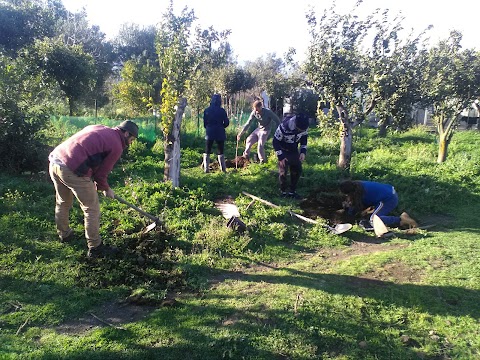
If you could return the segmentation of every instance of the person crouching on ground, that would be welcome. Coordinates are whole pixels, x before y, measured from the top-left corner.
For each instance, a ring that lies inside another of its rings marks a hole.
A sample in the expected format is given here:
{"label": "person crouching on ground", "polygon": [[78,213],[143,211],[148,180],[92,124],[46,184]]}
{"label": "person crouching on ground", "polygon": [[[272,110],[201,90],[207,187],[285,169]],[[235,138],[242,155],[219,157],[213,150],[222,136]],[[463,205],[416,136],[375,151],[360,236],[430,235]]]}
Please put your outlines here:
{"label": "person crouching on ground", "polygon": [[[302,172],[302,163],[305,159],[307,150],[307,142],[309,122],[308,117],[304,114],[300,113],[292,116],[286,116],[282,122],[277,128],[274,134],[273,141],[273,146],[278,159],[279,175],[279,180],[281,195],[296,198],[301,198],[296,192],[296,188]],[[287,176],[288,168],[290,171],[290,184],[289,191],[287,194]],[[300,143],[300,152],[297,148]]]}
{"label": "person crouching on ground", "polygon": [[76,197],[84,214],[85,235],[88,247],[87,257],[92,258],[108,256],[117,252],[117,248],[104,245],[99,235],[100,217],[100,208],[97,190],[103,191],[104,196],[111,198],[115,196],[107,181],[107,177],[122,154],[123,150],[129,146],[138,136],[138,126],[133,122],[128,120],[113,128],[101,125],[90,125],[75,134],[56,147],[49,155],[49,173],[55,187],[56,195],[55,220],[58,235],[63,243],[70,241],[74,235],[69,225],[69,212],[73,202],[73,196]]}
{"label": "person crouching on ground", "polygon": [[394,216],[388,215],[398,206],[398,196],[395,189],[392,185],[369,181],[355,181],[347,180],[340,183],[340,191],[347,196],[346,205],[346,210],[352,215],[359,212],[369,213],[371,212],[369,220],[364,220],[360,221],[359,225],[369,231],[373,230],[373,216],[376,215],[383,221],[385,225],[393,227],[417,227],[417,223],[405,211],[399,216]]}
{"label": "person crouching on ground", "polygon": [[248,159],[251,148],[255,143],[258,143],[257,150],[258,158],[260,163],[264,163],[266,161],[265,152],[265,144],[273,126],[277,126],[280,124],[280,120],[276,114],[271,110],[263,107],[262,100],[258,100],[253,103],[253,109],[247,121],[242,129],[237,136],[237,141],[240,141],[241,137],[247,130],[255,118],[258,122],[258,127],[246,138],[246,147],[242,156]]}
{"label": "person crouching on ground", "polygon": [[226,136],[225,128],[229,126],[229,120],[225,111],[221,106],[222,102],[221,95],[217,94],[214,94],[211,99],[210,106],[204,110],[203,121],[204,119],[204,126],[206,130],[206,134],[205,138],[206,142],[206,147],[205,152],[203,155],[203,161],[202,166],[205,173],[209,173],[210,155],[214,141],[217,143],[217,156],[221,171],[225,173],[226,171],[226,166],[224,154],[224,147]]}

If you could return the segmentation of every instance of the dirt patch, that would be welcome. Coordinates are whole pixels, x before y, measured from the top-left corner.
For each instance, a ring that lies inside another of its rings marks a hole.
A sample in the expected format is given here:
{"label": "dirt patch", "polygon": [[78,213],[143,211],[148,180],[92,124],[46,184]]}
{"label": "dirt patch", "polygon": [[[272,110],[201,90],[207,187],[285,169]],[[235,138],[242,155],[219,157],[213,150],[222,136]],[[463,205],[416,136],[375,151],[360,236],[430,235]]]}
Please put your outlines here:
{"label": "dirt patch", "polygon": [[333,262],[342,261],[354,256],[384,252],[386,252],[398,249],[405,248],[409,246],[409,244],[390,244],[386,245],[385,243],[355,242],[348,248],[343,250],[333,249],[323,249],[316,255]]}
{"label": "dirt patch", "polygon": [[[250,161],[242,156],[239,156],[233,159],[226,159],[225,162],[227,168],[236,168],[240,169],[245,168],[250,164]],[[220,170],[220,167],[218,161],[212,161],[214,162],[210,162],[209,169],[211,171],[215,171]]]}
{"label": "dirt patch", "polygon": [[237,156],[237,157],[231,160],[226,159],[226,164],[227,168],[234,168],[238,167],[239,168],[243,168],[247,167],[250,163],[250,161],[246,158],[242,156]]}
{"label": "dirt patch", "polygon": [[417,282],[421,280],[422,274],[417,270],[408,265],[401,262],[395,262],[386,264],[381,268],[376,269],[363,275],[359,278],[372,281],[391,282],[399,284],[404,283],[413,283]]}
{"label": "dirt patch", "polygon": [[135,304],[114,302],[105,304],[78,318],[60,325],[56,327],[56,331],[61,334],[76,335],[84,333],[95,328],[99,328],[111,326],[119,328],[124,324],[141,320],[157,308],[153,306],[140,306]]}
{"label": "dirt patch", "polygon": [[344,197],[340,192],[333,189],[318,189],[313,192],[299,204],[303,211],[304,216],[314,219],[318,217],[328,220],[330,224],[349,223],[354,223],[355,220],[354,216],[348,215],[343,209],[342,201],[344,201]]}

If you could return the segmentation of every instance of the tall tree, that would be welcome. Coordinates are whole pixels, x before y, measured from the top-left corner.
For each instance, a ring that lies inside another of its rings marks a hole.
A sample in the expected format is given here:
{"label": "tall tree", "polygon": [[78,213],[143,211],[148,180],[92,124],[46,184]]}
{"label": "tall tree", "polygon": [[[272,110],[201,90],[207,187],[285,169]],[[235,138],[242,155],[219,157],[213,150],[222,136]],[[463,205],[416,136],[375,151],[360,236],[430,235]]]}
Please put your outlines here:
{"label": "tall tree", "polygon": [[160,66],[163,76],[161,95],[163,100],[160,109],[162,118],[161,123],[164,136],[164,150],[165,154],[164,165],[164,180],[171,180],[174,187],[180,186],[180,127],[183,113],[187,104],[185,94],[187,79],[190,77],[194,60],[191,48],[189,44],[190,30],[192,24],[195,19],[194,11],[185,7],[179,16],[175,15],[173,11],[173,1],[171,1],[169,7],[160,24],[157,40],[157,50]]}
{"label": "tall tree", "polygon": [[364,56],[361,50],[362,43],[372,25],[373,15],[368,16],[365,20],[361,20],[356,17],[353,10],[350,14],[343,15],[335,13],[335,3],[331,8],[325,11],[319,21],[312,10],[307,17],[310,28],[311,41],[305,65],[305,71],[307,78],[318,94],[322,95],[324,99],[335,107],[339,115],[341,129],[340,140],[340,152],[337,165],[341,168],[348,170],[350,166],[352,150],[352,122],[349,115],[349,108],[358,100],[357,95],[365,89],[365,69],[362,60]]}
{"label": "tall tree", "polygon": [[71,117],[74,114],[76,101],[80,99],[82,95],[93,88],[95,84],[95,65],[93,57],[83,51],[83,47],[79,45],[69,46],[65,45],[61,40],[46,39],[42,41],[35,42],[35,54],[38,66],[43,69],[47,76],[56,81],[58,85],[67,99],[69,106],[69,113]]}
{"label": "tall tree", "polygon": [[156,50],[156,42],[157,31],[154,26],[141,27],[136,24],[123,24],[117,37],[113,40],[113,44],[115,55],[115,73],[119,73],[117,81],[113,88],[113,95],[120,100],[121,104],[127,108],[130,115],[143,114],[148,110],[158,110],[161,101],[161,97],[160,93],[163,80],[159,63],[159,59]]}
{"label": "tall tree", "polygon": [[212,94],[220,90],[215,87],[215,75],[219,71],[215,71],[225,66],[231,62],[231,49],[227,39],[230,34],[230,30],[218,31],[211,27],[204,29],[197,27],[195,33],[195,39],[192,45],[192,48],[196,55],[191,77],[187,80],[187,96],[188,102],[197,115],[197,127],[199,130],[200,124],[200,112],[208,106]]}
{"label": "tall tree", "polygon": [[472,49],[462,50],[461,44],[462,34],[457,31],[452,31],[447,39],[440,42],[424,54],[425,68],[422,80],[422,88],[425,102],[433,106],[433,112],[432,117],[436,124],[439,138],[439,145],[437,163],[443,163],[447,157],[448,146],[454,133],[455,127],[459,120],[461,111],[470,106],[480,95],[480,53]]}
{"label": "tall tree", "polygon": [[66,46],[80,46],[84,53],[91,55],[94,61],[94,74],[95,80],[92,87],[85,90],[78,99],[90,106],[93,106],[94,102],[101,106],[105,105],[108,101],[108,97],[106,93],[105,84],[108,77],[112,74],[112,70],[115,57],[111,43],[107,41],[105,35],[98,26],[89,24],[86,11],[84,9],[74,13],[68,12],[66,16],[57,22],[57,31],[58,35]]}
{"label": "tall tree", "polygon": [[144,115],[159,103],[159,87],[161,77],[158,66],[151,65],[149,61],[145,64],[133,59],[124,62],[121,72],[121,81],[113,85],[112,94],[120,103],[125,108],[124,112],[129,116]]}
{"label": "tall tree", "polygon": [[4,0],[0,2],[0,46],[12,55],[23,47],[30,45],[36,40],[54,36],[56,32],[56,25],[58,20],[66,16],[67,11],[60,1],[55,0],[46,2],[41,0]]}
{"label": "tall tree", "polygon": [[420,100],[419,84],[422,68],[417,62],[419,51],[424,48],[423,37],[428,29],[416,36],[410,34],[406,37],[401,36],[403,17],[397,15],[393,20],[389,20],[389,9],[382,11],[381,19],[375,23],[373,42],[370,53],[365,58],[370,75],[368,77],[368,87],[363,95],[366,101],[364,116],[368,116],[372,109],[379,120],[379,136],[386,136],[387,124],[394,125],[398,128],[406,128],[412,124],[411,114],[414,104]]}
{"label": "tall tree", "polygon": [[300,84],[300,79],[287,75],[285,61],[274,54],[268,54],[264,57],[259,57],[254,61],[246,62],[245,69],[251,73],[255,80],[255,93],[260,94],[264,89],[270,98],[270,106],[277,114],[281,115],[283,107],[283,99],[287,96],[291,95],[294,88]]}

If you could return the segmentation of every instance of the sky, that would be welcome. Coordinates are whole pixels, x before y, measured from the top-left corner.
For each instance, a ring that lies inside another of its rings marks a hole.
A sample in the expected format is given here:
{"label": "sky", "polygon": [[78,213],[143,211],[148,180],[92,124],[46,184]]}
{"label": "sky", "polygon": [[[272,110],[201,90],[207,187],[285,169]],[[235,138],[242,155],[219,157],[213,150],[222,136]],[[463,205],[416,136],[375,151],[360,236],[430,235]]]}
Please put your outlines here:
{"label": "sky", "polygon": [[[232,31],[229,41],[239,62],[252,61],[269,53],[274,53],[281,58],[291,46],[297,50],[296,61],[303,61],[310,38],[305,14],[311,7],[319,14],[332,5],[333,0],[294,0],[290,2],[278,0],[174,0],[174,11],[177,15],[186,6],[194,10],[197,20],[195,24],[204,27],[212,26],[219,31],[228,29]],[[433,24],[433,28],[429,33],[432,44],[447,37],[451,30],[458,30],[463,33],[462,47],[480,49],[480,1],[469,0],[440,1],[436,0],[364,0],[359,12],[360,17],[377,8],[389,9],[391,16],[400,13],[405,17],[404,23],[405,35],[412,28],[416,34]],[[155,25],[162,19],[162,15],[169,6],[169,0],[62,0],[68,11],[76,11],[85,8],[91,25],[98,25],[109,39],[116,36],[121,25],[127,23],[133,23],[141,25]],[[336,0],[336,13],[344,13],[353,8],[356,0]]]}

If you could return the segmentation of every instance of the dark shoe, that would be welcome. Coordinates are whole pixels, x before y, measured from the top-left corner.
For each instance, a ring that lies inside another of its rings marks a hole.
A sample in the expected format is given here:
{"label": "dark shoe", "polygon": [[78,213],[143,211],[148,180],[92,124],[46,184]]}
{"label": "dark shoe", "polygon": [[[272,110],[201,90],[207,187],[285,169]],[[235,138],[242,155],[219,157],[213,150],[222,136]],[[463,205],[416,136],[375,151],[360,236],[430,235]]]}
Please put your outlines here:
{"label": "dark shoe", "polygon": [[89,249],[87,254],[87,258],[97,258],[114,257],[119,251],[117,247],[113,246],[104,245],[102,242],[99,246],[92,248]]}
{"label": "dark shoe", "polygon": [[359,226],[363,228],[366,231],[373,231],[374,229],[370,221],[366,220],[362,220],[359,222]]}
{"label": "dark shoe", "polygon": [[395,236],[395,233],[391,231],[387,231],[389,232],[385,233],[380,236],[378,236],[378,238],[387,239],[391,238]]}
{"label": "dark shoe", "polygon": [[75,233],[74,232],[71,228],[65,237],[60,237],[60,242],[63,243],[67,243],[73,241],[75,237]]}
{"label": "dark shoe", "polygon": [[302,195],[301,197],[298,193],[294,192],[289,192],[288,195],[289,198],[296,199],[302,199]]}
{"label": "dark shoe", "polygon": [[282,197],[288,197],[288,193],[286,191],[282,191],[280,192],[281,196]]}

